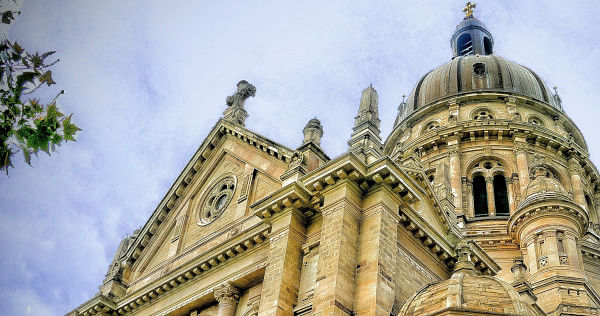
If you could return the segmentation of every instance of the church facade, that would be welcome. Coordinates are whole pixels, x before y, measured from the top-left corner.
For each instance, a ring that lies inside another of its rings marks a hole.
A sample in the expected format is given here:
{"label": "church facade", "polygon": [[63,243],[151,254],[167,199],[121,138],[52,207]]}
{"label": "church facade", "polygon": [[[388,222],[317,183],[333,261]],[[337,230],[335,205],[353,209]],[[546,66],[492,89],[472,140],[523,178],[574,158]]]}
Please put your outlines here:
{"label": "church facade", "polygon": [[319,145],[324,130],[317,119],[310,120],[304,129],[304,142],[296,149],[288,148],[245,128],[245,101],[256,93],[254,85],[240,80],[236,92],[225,101],[228,107],[144,226],[121,242],[98,293],[68,314],[72,316],[109,315],[239,316],[250,315],[600,315],[600,174],[590,160],[584,137],[564,111],[560,99],[533,70],[494,54],[492,33],[474,16],[470,2],[451,40],[453,59],[422,76],[407,99],[402,101],[392,133],[384,140],[380,136],[377,92],[371,85],[362,92],[347,152],[331,159]]}

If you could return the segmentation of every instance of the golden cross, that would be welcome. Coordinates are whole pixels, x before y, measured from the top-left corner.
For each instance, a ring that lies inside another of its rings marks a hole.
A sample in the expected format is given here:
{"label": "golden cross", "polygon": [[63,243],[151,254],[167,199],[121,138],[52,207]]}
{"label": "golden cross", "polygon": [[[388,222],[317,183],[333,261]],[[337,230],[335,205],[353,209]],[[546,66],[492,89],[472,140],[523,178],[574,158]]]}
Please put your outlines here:
{"label": "golden cross", "polygon": [[473,17],[473,10],[476,6],[476,3],[473,3],[469,1],[467,3],[465,8],[463,8],[463,12],[466,14],[465,18],[469,18]]}

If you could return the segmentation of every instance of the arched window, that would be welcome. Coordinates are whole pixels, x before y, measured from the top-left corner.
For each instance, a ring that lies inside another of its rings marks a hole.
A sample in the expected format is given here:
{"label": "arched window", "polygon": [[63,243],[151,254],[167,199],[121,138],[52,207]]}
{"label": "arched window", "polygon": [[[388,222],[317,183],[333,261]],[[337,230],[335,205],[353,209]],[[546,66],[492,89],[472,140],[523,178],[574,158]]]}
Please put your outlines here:
{"label": "arched window", "polygon": [[495,205],[496,215],[501,216],[506,216],[510,215],[509,211],[508,196],[505,176],[501,175],[496,175],[493,179],[494,195],[494,199]]}
{"label": "arched window", "polygon": [[473,50],[472,39],[470,35],[471,34],[463,34],[458,38],[457,43],[457,55],[462,56],[468,55],[472,55],[473,54]]}
{"label": "arched window", "polygon": [[486,182],[484,177],[480,175],[473,177],[473,187],[474,209],[474,214],[476,217],[481,216],[488,216],[488,204],[487,197]]}
{"label": "arched window", "polygon": [[487,37],[484,37],[484,54],[487,55],[491,55],[493,52],[491,40]]}

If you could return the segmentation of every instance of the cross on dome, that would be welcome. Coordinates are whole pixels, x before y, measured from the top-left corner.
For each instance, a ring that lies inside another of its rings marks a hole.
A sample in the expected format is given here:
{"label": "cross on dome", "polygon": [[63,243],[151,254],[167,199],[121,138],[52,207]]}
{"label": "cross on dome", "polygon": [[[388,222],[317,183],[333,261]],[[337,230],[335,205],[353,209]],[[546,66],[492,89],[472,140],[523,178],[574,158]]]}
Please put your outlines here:
{"label": "cross on dome", "polygon": [[476,3],[473,2],[473,3],[469,1],[469,2],[466,3],[466,7],[461,10],[466,14],[465,19],[472,18],[473,16],[473,9],[476,7]]}

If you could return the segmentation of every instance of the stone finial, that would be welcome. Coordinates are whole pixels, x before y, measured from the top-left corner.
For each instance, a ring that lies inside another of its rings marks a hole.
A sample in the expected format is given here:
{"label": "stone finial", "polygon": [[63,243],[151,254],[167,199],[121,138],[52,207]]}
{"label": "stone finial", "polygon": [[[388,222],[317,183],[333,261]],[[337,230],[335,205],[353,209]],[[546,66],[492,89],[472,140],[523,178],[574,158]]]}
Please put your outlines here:
{"label": "stone finial", "polygon": [[363,90],[357,116],[355,118],[355,125],[350,139],[348,143],[350,147],[350,151],[354,152],[359,158],[363,159],[369,164],[382,156],[382,146],[379,127],[380,123],[378,116],[378,97],[377,92],[371,85]]}
{"label": "stone finial", "polygon": [[526,272],[527,268],[524,263],[523,258],[519,257],[513,259],[513,264],[511,267],[511,271],[513,274],[513,279],[515,283],[521,283],[526,281]]}
{"label": "stone finial", "polygon": [[244,108],[245,100],[250,97],[254,97],[256,92],[255,86],[249,83],[245,80],[242,80],[237,83],[237,91],[232,95],[227,97],[226,102],[228,106],[224,113],[224,120],[243,126],[245,125],[245,120],[248,116],[248,114]]}
{"label": "stone finial", "polygon": [[472,252],[471,248],[466,240],[462,240],[457,244],[456,250],[458,258],[457,262],[455,266],[454,272],[466,272],[470,271],[471,273],[475,273],[476,269],[474,264],[471,259]]}
{"label": "stone finial", "polygon": [[316,145],[320,145],[320,141],[322,136],[323,136],[323,130],[322,126],[320,122],[317,118],[312,118],[314,119],[309,120],[306,126],[304,127],[303,132],[304,136],[303,145],[308,143],[311,142],[315,144]]}

